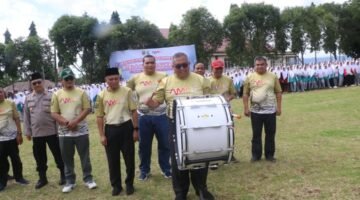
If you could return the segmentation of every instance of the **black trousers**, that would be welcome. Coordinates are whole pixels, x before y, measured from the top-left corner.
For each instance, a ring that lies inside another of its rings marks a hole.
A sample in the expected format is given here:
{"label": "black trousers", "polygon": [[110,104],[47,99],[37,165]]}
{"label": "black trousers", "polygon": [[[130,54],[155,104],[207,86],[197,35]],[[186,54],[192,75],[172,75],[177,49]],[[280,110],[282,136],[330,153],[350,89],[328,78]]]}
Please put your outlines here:
{"label": "black trousers", "polygon": [[112,187],[122,189],[121,177],[120,158],[120,153],[121,151],[125,162],[127,176],[126,177],[125,182],[127,186],[132,186],[134,181],[135,171],[135,153],[133,135],[133,126],[131,120],[130,120],[118,126],[110,125],[105,125],[105,135],[107,139],[107,146],[105,146],[106,154],[108,162],[110,180]]}
{"label": "black trousers", "polygon": [[62,174],[64,171],[64,164],[61,155],[59,143],[59,139],[57,135],[49,135],[51,136],[37,137],[33,137],[33,154],[37,165],[36,169],[39,173],[40,176],[45,175],[48,167],[47,164],[47,157],[46,144],[47,144],[54,158],[57,167],[60,171]]}
{"label": "black trousers", "polygon": [[14,140],[5,141],[1,141],[0,144],[0,184],[6,187],[7,183],[9,168],[9,163],[7,158],[10,157],[12,162],[13,167],[13,171],[15,180],[18,180],[23,178],[22,169],[22,163],[19,154],[19,150],[16,139],[12,139]]}
{"label": "black trousers", "polygon": [[264,126],[265,132],[265,156],[266,158],[270,158],[274,156],[275,150],[275,144],[276,122],[276,113],[270,114],[259,114],[251,112],[251,123],[253,132],[252,145],[252,154],[253,158],[258,159],[260,159],[262,155],[262,130]]}
{"label": "black trousers", "polygon": [[173,189],[175,193],[175,199],[178,200],[185,200],[189,189],[190,181],[190,177],[188,176],[191,176],[191,181],[195,190],[197,193],[202,190],[206,190],[207,189],[207,185],[206,180],[207,182],[208,168],[206,167],[201,169],[191,170],[179,170],[177,164],[175,153],[176,144],[172,139],[176,133],[176,125],[174,120],[169,118],[169,122],[170,132],[169,137],[170,143],[171,161],[172,175],[172,179]]}

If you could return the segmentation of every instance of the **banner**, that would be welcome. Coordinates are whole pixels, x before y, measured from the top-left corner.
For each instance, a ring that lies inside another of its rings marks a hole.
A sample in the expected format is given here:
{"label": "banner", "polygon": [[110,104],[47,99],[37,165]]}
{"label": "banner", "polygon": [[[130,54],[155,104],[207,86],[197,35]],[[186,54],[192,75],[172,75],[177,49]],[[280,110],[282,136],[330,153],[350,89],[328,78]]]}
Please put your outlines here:
{"label": "banner", "polygon": [[193,71],[193,66],[196,62],[196,58],[195,45],[187,45],[185,46],[180,46],[163,48],[149,49],[128,50],[122,51],[117,51],[112,53],[110,59],[110,67],[113,68],[115,67],[118,68],[124,80],[129,80],[133,74],[139,73],[143,71],[143,60],[142,60],[145,55],[153,55],[156,59],[156,70],[165,72],[168,74],[173,74],[172,65],[172,57],[175,53],[182,52],[188,55],[190,64],[189,66],[191,71]]}

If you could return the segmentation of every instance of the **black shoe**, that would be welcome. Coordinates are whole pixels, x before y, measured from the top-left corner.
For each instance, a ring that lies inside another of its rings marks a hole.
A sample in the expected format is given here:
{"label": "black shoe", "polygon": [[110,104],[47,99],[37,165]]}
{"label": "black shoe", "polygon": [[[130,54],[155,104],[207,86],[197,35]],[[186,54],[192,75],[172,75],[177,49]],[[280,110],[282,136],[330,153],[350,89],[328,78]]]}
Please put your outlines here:
{"label": "black shoe", "polygon": [[260,161],[260,158],[252,157],[250,161],[252,162],[256,162]]}
{"label": "black shoe", "polygon": [[3,186],[1,183],[0,185],[0,192],[4,190],[6,186]]}
{"label": "black shoe", "polygon": [[134,192],[134,186],[132,185],[128,185],[130,186],[126,186],[126,194],[128,195],[132,195]]}
{"label": "black shoe", "polygon": [[215,199],[213,195],[207,190],[203,190],[199,192],[199,199],[202,200],[213,200]]}
{"label": "black shoe", "polygon": [[35,189],[39,189],[43,187],[48,184],[48,183],[47,179],[40,179],[37,183],[36,182]]}
{"label": "black shoe", "polygon": [[276,158],[272,157],[269,157],[265,159],[268,161],[271,162],[276,162]]}
{"label": "black shoe", "polygon": [[23,178],[19,179],[18,180],[17,178],[16,183],[23,185],[28,185],[29,183],[29,181]]}
{"label": "black shoe", "polygon": [[13,180],[14,178],[14,176],[8,175],[7,178],[7,180]]}
{"label": "black shoe", "polygon": [[120,187],[120,189],[116,187],[114,187],[112,191],[112,196],[117,196],[121,193],[122,189]]}

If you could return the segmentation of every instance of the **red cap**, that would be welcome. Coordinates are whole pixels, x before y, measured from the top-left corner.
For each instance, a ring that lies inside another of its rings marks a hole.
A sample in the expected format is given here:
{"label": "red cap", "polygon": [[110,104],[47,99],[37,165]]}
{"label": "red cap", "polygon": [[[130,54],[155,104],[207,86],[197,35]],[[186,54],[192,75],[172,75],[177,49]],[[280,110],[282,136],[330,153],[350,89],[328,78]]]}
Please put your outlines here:
{"label": "red cap", "polygon": [[215,69],[223,68],[224,66],[224,62],[218,59],[219,60],[214,60],[211,64],[212,68]]}

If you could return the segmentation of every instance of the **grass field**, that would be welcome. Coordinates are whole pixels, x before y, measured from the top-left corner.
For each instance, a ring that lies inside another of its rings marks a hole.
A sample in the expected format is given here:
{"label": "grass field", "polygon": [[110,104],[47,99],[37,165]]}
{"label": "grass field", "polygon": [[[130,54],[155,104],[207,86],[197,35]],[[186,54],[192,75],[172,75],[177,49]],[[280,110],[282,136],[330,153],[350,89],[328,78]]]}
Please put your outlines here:
{"label": "grass field", "polygon": [[[244,117],[236,122],[236,156],[241,162],[224,166],[215,171],[209,171],[208,182],[209,189],[219,200],[263,199],[360,199],[360,87],[350,87],[341,89],[325,90],[283,95],[283,114],[279,117],[277,122],[276,151],[277,163],[270,163],[263,161],[256,163],[250,163],[251,131],[249,118]],[[99,188],[90,191],[83,185],[81,177],[80,163],[76,154],[77,187],[69,194],[61,194],[61,187],[57,185],[59,176],[52,157],[50,155],[48,163],[49,167],[48,173],[49,185],[39,190],[35,190],[34,186],[38,178],[35,169],[35,163],[31,149],[32,143],[27,141],[20,148],[24,169],[24,176],[32,182],[27,186],[18,185],[11,181],[5,191],[0,193],[0,200],[13,199],[31,199],[42,200],[53,199],[141,199],[168,200],[174,198],[171,181],[163,178],[160,173],[156,156],[156,141],[153,145],[154,149],[152,167],[152,176],[147,182],[141,182],[137,180],[139,173],[136,169],[135,194],[129,197],[122,193],[119,197],[111,198],[111,188],[108,178],[107,162],[104,149],[100,144],[94,116],[92,115],[87,118],[90,124],[91,140],[91,159],[93,167],[93,174]],[[242,101],[237,99],[232,102],[235,111],[242,114]],[[188,195],[188,199],[197,199],[192,186]],[[136,165],[140,164],[137,156],[136,156]],[[122,165],[123,176],[125,169]]]}

